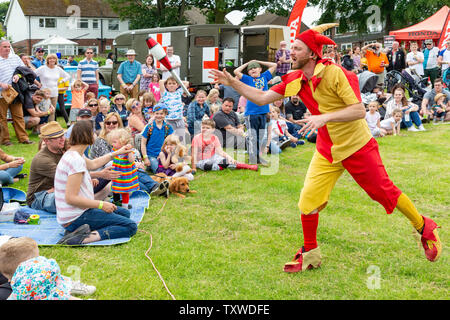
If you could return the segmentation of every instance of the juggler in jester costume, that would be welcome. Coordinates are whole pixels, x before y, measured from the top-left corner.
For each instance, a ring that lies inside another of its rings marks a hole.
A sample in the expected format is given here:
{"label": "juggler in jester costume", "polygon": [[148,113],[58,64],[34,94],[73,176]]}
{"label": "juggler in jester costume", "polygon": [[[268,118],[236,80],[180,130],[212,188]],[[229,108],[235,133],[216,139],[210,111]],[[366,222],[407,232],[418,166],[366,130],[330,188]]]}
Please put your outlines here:
{"label": "juggler in jester costume", "polygon": [[365,120],[365,108],[361,101],[358,80],[356,75],[326,59],[322,59],[323,45],[336,45],[333,41],[315,30],[311,29],[298,35],[291,48],[292,67],[293,71],[282,77],[282,82],[272,87],[269,91],[261,92],[242,83],[225,71],[212,70],[211,74],[216,83],[232,86],[240,94],[259,105],[263,105],[285,97],[299,95],[313,116],[303,120],[304,124],[302,131],[306,131],[318,129],[318,134],[315,153],[308,168],[299,202],[304,240],[304,244],[296,254],[293,260],[285,264],[284,272],[297,272],[319,267],[321,263],[321,255],[316,236],[319,218],[319,212],[325,208],[332,190],[340,175],[346,170],[371,198],[381,204],[389,215],[396,208],[408,218],[415,229],[419,232],[426,257],[429,261],[437,261],[442,251],[442,247],[437,231],[438,225],[431,219],[420,215],[411,200],[399,189],[391,181],[385,169],[380,156],[377,142],[372,136]]}

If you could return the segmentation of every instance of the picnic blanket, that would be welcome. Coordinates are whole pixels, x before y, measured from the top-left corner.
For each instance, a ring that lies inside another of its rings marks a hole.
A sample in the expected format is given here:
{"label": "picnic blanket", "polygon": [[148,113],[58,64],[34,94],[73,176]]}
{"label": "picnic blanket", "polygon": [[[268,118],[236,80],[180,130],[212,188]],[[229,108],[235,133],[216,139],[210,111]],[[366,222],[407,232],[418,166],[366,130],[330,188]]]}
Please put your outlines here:
{"label": "picnic blanket", "polygon": [[[0,235],[6,235],[16,237],[21,237],[26,236],[35,240],[40,246],[49,246],[56,245],[59,240],[64,234],[65,230],[56,222],[56,215],[48,212],[32,209],[26,206],[21,208],[32,214],[38,214],[40,217],[40,224],[36,225],[22,224],[15,224],[12,222],[0,222]],[[150,198],[149,194],[143,191],[135,191],[130,198],[130,204],[132,204],[131,214],[130,218],[138,224],[141,222],[146,210],[149,206],[149,202]],[[10,200],[20,201],[24,201],[27,195],[21,190],[11,188],[3,188],[4,199],[7,204]],[[119,238],[115,239],[103,240],[85,245],[94,246],[106,246],[119,244],[128,242],[131,238]]]}

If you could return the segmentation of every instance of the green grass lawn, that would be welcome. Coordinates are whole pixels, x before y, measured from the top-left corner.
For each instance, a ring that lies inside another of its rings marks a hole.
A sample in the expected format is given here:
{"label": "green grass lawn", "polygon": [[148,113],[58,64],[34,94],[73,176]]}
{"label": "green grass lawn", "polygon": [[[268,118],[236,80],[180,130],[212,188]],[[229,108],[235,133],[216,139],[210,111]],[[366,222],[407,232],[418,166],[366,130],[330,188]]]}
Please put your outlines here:
{"label": "green grass lawn", "polygon": [[[302,233],[297,203],[308,165],[314,150],[314,144],[309,144],[286,150],[281,156],[277,175],[262,175],[248,170],[198,173],[190,187],[198,192],[181,199],[172,195],[161,213],[165,198],[152,199],[136,236],[127,244],[104,247],[41,247],[41,255],[56,259],[65,275],[74,277],[79,273],[81,281],[97,286],[94,299],[171,299],[149,261],[144,254],[150,245],[150,233],[153,237],[153,247],[149,254],[176,299],[215,299],[222,300],[245,299],[448,299],[450,272],[447,249],[450,202],[448,194],[450,189],[450,125],[435,126],[428,124],[426,132],[403,132],[403,136],[379,138],[380,152],[387,170],[396,185],[412,199],[421,213],[433,219],[442,227],[439,232],[445,249],[437,263],[428,262],[412,234],[412,228],[407,219],[398,211],[388,216],[381,205],[372,201],[347,173],[341,177],[332,193],[328,207],[320,215],[318,239],[323,257],[321,269],[297,274],[287,274],[282,271],[284,263],[290,261],[302,242]],[[14,146],[3,148],[8,154],[26,157],[25,172],[29,172],[30,163],[38,145],[26,146],[17,144],[17,140],[13,137]],[[17,187],[26,191],[28,179],[18,182]]]}

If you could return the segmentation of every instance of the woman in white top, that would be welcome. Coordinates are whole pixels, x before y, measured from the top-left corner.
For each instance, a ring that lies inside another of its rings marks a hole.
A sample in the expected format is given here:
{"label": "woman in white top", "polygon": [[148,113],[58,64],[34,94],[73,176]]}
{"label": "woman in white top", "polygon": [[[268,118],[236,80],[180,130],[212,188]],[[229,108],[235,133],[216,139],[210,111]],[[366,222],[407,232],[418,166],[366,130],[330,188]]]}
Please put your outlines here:
{"label": "woman in white top", "polygon": [[55,177],[55,201],[57,212],[57,222],[66,229],[66,234],[57,244],[80,245],[102,240],[129,237],[133,236],[137,230],[137,225],[131,218],[128,209],[117,207],[113,203],[95,200],[92,181],[89,171],[98,169],[119,155],[133,152],[130,144],[118,150],[93,160],[87,159],[83,155],[87,147],[94,143],[94,133],[92,123],[88,121],[80,121],[75,123],[69,141],[70,149],[66,151],[57,166]]}
{"label": "woman in white top", "polygon": [[[58,97],[58,85],[65,82],[70,80],[70,75],[61,68],[57,66],[58,61],[58,57],[54,54],[48,54],[46,61],[46,65],[41,66],[35,71],[36,75],[40,78],[40,89],[49,88],[51,91],[51,103],[56,109]],[[49,117],[49,121],[54,121],[56,118],[55,113],[52,113]],[[63,78],[60,80],[58,79]]]}
{"label": "woman in white top", "polygon": [[[408,101],[405,96],[405,89],[402,84],[398,84],[393,87],[392,92],[392,98],[385,104],[386,112],[384,118],[387,119],[393,116],[393,109],[401,109],[404,115],[402,120],[402,124],[410,131],[425,131],[418,112],[419,108],[417,105]],[[417,130],[413,125],[414,123],[418,128]]]}

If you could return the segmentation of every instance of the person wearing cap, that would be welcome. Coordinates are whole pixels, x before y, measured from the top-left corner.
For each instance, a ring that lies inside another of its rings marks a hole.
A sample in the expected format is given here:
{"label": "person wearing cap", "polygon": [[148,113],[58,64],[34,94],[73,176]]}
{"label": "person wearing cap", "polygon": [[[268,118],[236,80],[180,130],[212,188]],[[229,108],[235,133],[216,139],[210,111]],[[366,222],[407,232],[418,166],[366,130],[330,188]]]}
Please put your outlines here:
{"label": "person wearing cap", "polygon": [[[267,161],[260,156],[261,148],[267,124],[267,115],[270,110],[268,104],[258,105],[248,99],[245,110],[245,124],[249,134],[248,137],[248,142],[249,164],[255,164],[268,165]],[[268,82],[272,79],[277,67],[277,63],[253,60],[246,63],[234,70],[234,73],[239,80],[243,83],[261,91],[268,91]],[[262,66],[263,65],[269,69],[262,73]],[[242,72],[246,67],[248,75],[243,74]]]}
{"label": "person wearing cap", "polygon": [[46,211],[52,213],[56,213],[54,194],[54,180],[56,167],[65,150],[65,143],[64,130],[57,121],[53,121],[41,127],[41,132],[40,137],[45,144],[32,160],[30,168],[29,180],[26,200],[29,207],[33,209]]}
{"label": "person wearing cap", "polygon": [[79,62],[77,72],[77,79],[82,81],[88,84],[89,86],[85,93],[85,99],[87,93],[90,92],[94,93],[96,99],[98,97],[99,81],[99,66],[98,62],[93,59],[94,53],[94,48],[87,48],[85,52],[85,56],[86,58]]}
{"label": "person wearing cap", "polygon": [[[366,111],[361,98],[357,75],[327,60],[322,59],[323,46],[335,42],[312,28],[298,35],[291,48],[292,67],[294,71],[286,75],[281,83],[264,92],[259,91],[236,80],[227,71],[211,70],[211,76],[218,82],[232,86],[240,93],[258,105],[263,105],[282,98],[298,94],[312,115],[302,121],[304,125],[300,132],[318,129],[316,149],[307,172],[299,202],[300,215],[302,224],[304,244],[295,255],[293,260],[284,265],[284,272],[298,272],[320,267],[321,255],[317,240],[317,232],[319,220],[319,212],[325,208],[335,184],[346,169],[372,199],[382,204],[389,215],[396,208],[405,215],[420,235],[426,258],[430,261],[437,261],[443,249],[437,232],[437,224],[431,219],[420,215],[411,200],[399,189],[395,186],[388,176],[381,159],[376,141],[372,136],[365,120]],[[320,31],[326,30],[326,26],[317,26]]]}
{"label": "person wearing cap", "polygon": [[139,92],[139,88],[138,84],[142,75],[142,68],[140,63],[136,59],[136,55],[135,50],[131,49],[126,52],[127,61],[121,63],[117,72],[117,78],[120,84],[120,92],[125,96],[127,101],[130,97],[137,99]]}
{"label": "person wearing cap", "polygon": [[426,47],[423,51],[424,59],[423,63],[424,73],[424,77],[429,77],[433,89],[434,87],[434,83],[435,79],[439,76],[439,72],[440,72],[438,64],[439,50],[438,48],[434,46],[434,43],[432,39],[426,39],[425,42]]}
{"label": "person wearing cap", "polygon": [[44,53],[45,53],[44,49],[40,47],[37,47],[35,51],[35,57],[32,62],[32,63],[36,69],[46,64],[44,57]]}
{"label": "person wearing cap", "polygon": [[[84,108],[79,110],[77,115],[76,122],[85,120],[87,121],[91,121],[93,120],[93,116],[91,110],[87,109],[88,108]],[[71,125],[65,134],[66,139],[69,139],[74,125]]]}
{"label": "person wearing cap", "polygon": [[[174,54],[174,49],[172,45],[167,46],[167,57],[172,67],[172,70],[180,77],[181,60],[179,56]],[[162,71],[162,75],[161,80],[167,80],[167,78],[171,77],[171,73],[161,64],[160,69],[158,70]]]}

